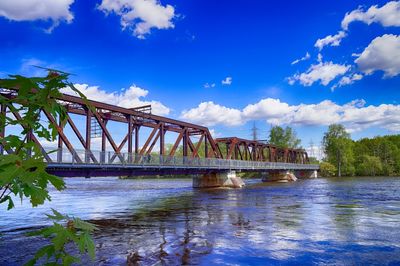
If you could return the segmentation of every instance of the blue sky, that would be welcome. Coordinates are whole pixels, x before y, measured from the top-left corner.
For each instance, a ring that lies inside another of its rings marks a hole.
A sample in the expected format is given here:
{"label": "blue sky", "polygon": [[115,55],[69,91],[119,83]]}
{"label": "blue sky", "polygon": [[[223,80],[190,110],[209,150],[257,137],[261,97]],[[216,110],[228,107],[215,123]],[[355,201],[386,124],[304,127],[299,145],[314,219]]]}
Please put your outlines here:
{"label": "blue sky", "polygon": [[[250,129],[256,120],[260,138],[266,138],[271,124],[290,125],[296,129],[305,147],[312,140],[318,145],[329,123],[343,123],[355,138],[368,137],[383,134],[398,134],[400,128],[400,1],[349,1],[345,0],[327,1],[236,1],[110,0],[88,1],[78,0],[42,1],[2,0],[0,4],[0,75],[16,73],[31,75],[39,71],[30,65],[56,68],[75,74],[71,77],[90,98],[127,106],[151,102],[155,106],[154,111],[167,116],[209,126],[217,136],[230,136],[251,137]],[[40,1],[43,8],[37,8]],[[302,58],[298,63],[291,63]]]}

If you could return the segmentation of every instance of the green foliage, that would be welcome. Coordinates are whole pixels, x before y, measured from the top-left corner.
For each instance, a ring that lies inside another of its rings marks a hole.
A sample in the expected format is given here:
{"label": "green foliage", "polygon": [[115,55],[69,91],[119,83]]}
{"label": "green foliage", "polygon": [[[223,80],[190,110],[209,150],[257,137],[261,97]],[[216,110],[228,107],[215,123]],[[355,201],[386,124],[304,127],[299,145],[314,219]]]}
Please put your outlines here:
{"label": "green foliage", "polygon": [[283,128],[279,126],[275,126],[271,128],[269,136],[269,143],[277,146],[283,148],[299,148],[300,146],[301,140],[297,138],[297,135],[295,131],[290,127]]}
{"label": "green foliage", "polygon": [[[14,115],[8,116],[0,113],[0,120],[3,126],[13,125],[21,127],[21,132],[17,135],[8,135],[0,140],[4,150],[12,153],[0,155],[0,203],[8,201],[8,210],[14,206],[10,193],[18,196],[21,200],[25,197],[28,198],[33,206],[43,204],[45,200],[51,200],[47,189],[48,184],[52,184],[57,190],[61,190],[65,188],[63,180],[46,172],[46,165],[44,162],[44,156],[39,147],[34,141],[32,136],[37,136],[45,139],[49,141],[53,141],[57,135],[57,130],[51,123],[46,127],[39,121],[41,112],[46,112],[50,114],[54,117],[58,117],[60,121],[64,121],[66,117],[66,112],[63,106],[56,101],[56,98],[61,96],[60,89],[69,85],[66,81],[68,74],[62,73],[50,72],[48,76],[41,78],[37,77],[29,78],[17,75],[13,75],[8,79],[0,79],[0,88],[12,90],[17,89],[13,98],[8,98],[4,96],[0,95],[0,104],[7,107]],[[17,119],[14,118],[15,114],[19,114]]]}
{"label": "green foliage", "polygon": [[354,152],[356,156],[356,164],[357,173],[360,174],[366,175],[365,170],[366,165],[368,162],[365,156],[375,157],[378,158],[381,165],[374,174],[379,175],[391,175],[400,174],[400,135],[395,136],[389,136],[377,137],[370,139],[365,138],[355,142]]}
{"label": "green foliage", "polygon": [[400,175],[400,135],[381,136],[372,138],[364,138],[357,141],[352,141],[342,125],[331,125],[326,133],[325,133],[323,141],[324,150],[326,155],[326,161],[336,166],[337,168],[337,174],[352,175],[355,173],[359,175],[376,176],[374,175]]}
{"label": "green foliage", "polygon": [[320,165],[320,173],[322,177],[331,177],[336,175],[337,170],[335,166],[328,162],[321,162]]}
{"label": "green foliage", "polygon": [[37,251],[33,259],[32,259],[24,265],[35,265],[39,262],[44,262],[41,260],[45,260],[45,265],[71,265],[74,263],[80,263],[80,258],[71,255],[65,250],[67,244],[74,244],[81,254],[88,253],[93,260],[95,257],[95,245],[89,234],[97,228],[93,225],[76,218],[67,216],[60,213],[53,209],[53,215],[47,215],[49,219],[53,220],[53,225],[35,232],[29,233],[30,236],[41,236],[50,239],[50,244],[43,247]]}
{"label": "green foliage", "polygon": [[[11,98],[0,94],[0,105],[7,108],[14,115],[8,116],[0,112],[0,131],[6,126],[18,126],[21,130],[18,134],[10,135],[0,138],[0,143],[6,154],[0,154],[0,204],[8,203],[8,210],[12,209],[14,205],[12,194],[22,199],[28,198],[33,208],[43,203],[47,200],[51,200],[48,189],[50,184],[58,190],[65,189],[65,184],[63,180],[46,172],[45,155],[35,140],[36,136],[49,141],[55,141],[58,132],[55,125],[50,123],[45,127],[40,121],[40,116],[43,112],[50,115],[62,125],[66,120],[66,110],[56,99],[62,96],[60,89],[70,87],[80,95],[86,102],[87,100],[68,80],[68,74],[52,70],[46,77],[37,77],[29,78],[14,74],[7,79],[0,79],[0,88],[14,92]],[[52,244],[41,248],[37,253],[34,259],[30,261],[28,265],[34,265],[39,258],[47,255],[47,260],[54,258],[53,262],[46,265],[58,265],[59,260],[64,265],[70,265],[78,260],[65,251],[65,245],[72,241],[76,243],[81,253],[87,252],[94,258],[94,246],[89,233],[95,229],[92,225],[75,218],[64,216],[53,210],[53,215],[47,216],[56,221],[67,221],[67,228],[56,222],[52,226],[35,233],[52,239]]]}
{"label": "green foliage", "polygon": [[318,159],[315,157],[309,157],[309,163],[312,164],[319,164],[320,163]]}
{"label": "green foliage", "polygon": [[354,175],[355,171],[354,165],[353,146],[353,142],[343,126],[338,124],[334,124],[329,126],[328,130],[325,134],[323,138],[323,146],[326,156],[327,161],[337,167],[337,175],[342,177],[342,174],[349,176]]}
{"label": "green foliage", "polygon": [[383,170],[382,164],[379,158],[375,156],[364,155],[363,154],[361,163],[358,164],[357,169],[357,174],[360,175],[371,176],[375,176],[378,174],[382,173],[382,168]]}

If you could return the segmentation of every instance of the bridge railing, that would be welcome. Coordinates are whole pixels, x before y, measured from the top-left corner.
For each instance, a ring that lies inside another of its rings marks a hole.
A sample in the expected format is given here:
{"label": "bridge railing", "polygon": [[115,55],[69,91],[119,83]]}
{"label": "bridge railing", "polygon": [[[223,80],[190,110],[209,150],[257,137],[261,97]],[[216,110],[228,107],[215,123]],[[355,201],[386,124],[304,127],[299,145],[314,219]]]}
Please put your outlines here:
{"label": "bridge railing", "polygon": [[104,152],[100,151],[95,151],[77,150],[73,153],[65,149],[45,149],[53,163],[62,164],[81,164],[122,166],[165,167],[205,168],[222,169],[265,169],[318,169],[318,165],[274,162],[247,161],[237,160],[231,160],[212,158],[200,158],[184,157],[153,155],[143,155],[132,153],[116,153],[109,151]]}

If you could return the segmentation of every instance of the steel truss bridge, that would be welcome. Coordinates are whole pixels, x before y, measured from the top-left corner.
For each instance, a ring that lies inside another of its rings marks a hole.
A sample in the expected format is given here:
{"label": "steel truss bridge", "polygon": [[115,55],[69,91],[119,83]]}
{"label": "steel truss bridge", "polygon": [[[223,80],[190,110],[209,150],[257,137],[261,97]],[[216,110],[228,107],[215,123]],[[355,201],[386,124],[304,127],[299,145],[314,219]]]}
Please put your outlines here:
{"label": "steel truss bridge", "polygon": [[[50,123],[55,127],[58,133],[57,148],[51,149],[46,148],[43,141],[32,133],[28,133],[28,138],[36,143],[40,148],[48,164],[48,171],[60,176],[86,176],[129,175],[183,173],[187,174],[202,173],[209,171],[230,170],[253,171],[280,170],[316,170],[319,166],[309,164],[307,153],[302,149],[283,149],[267,143],[234,137],[213,139],[207,127],[151,114],[151,106],[144,106],[136,108],[125,108],[96,101],[83,99],[79,97],[64,94],[57,100],[67,109],[67,118],[64,123],[45,110],[42,110],[42,116],[46,119],[45,123]],[[21,115],[10,106],[2,105],[0,108],[1,114],[21,120]],[[117,142],[111,132],[116,123],[125,128],[124,138]],[[11,99],[15,98],[16,91],[10,90],[0,90],[1,95]],[[8,130],[4,125],[0,125],[0,139],[7,135]],[[172,144],[167,145],[165,139],[167,134],[173,139]],[[93,142],[99,140],[99,149],[93,148]],[[85,123],[79,123],[75,120],[83,119]],[[5,152],[0,145],[0,153]]]}

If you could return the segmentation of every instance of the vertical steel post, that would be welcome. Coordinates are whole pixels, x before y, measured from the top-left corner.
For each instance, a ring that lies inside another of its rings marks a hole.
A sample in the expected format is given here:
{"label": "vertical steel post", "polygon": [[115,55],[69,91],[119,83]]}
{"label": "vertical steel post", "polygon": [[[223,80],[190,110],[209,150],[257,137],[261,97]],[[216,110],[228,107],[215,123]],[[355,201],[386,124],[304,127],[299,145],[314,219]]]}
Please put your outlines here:
{"label": "vertical steel post", "polygon": [[188,156],[188,129],[186,128],[182,129],[184,130],[183,139],[183,155],[184,157]]}
{"label": "vertical steel post", "polygon": [[85,151],[85,161],[86,163],[90,163],[90,159],[89,152],[91,149],[91,119],[92,115],[90,110],[87,107],[86,114],[86,139],[85,144],[86,142]]}
{"label": "vertical steel post", "polygon": [[[104,131],[105,130],[102,130],[102,134],[101,138],[102,142],[101,149],[102,153],[101,151],[101,162],[104,163],[105,163],[106,153],[106,135]],[[104,125],[108,125],[107,124],[108,121],[104,119],[103,121]]]}
{"label": "vertical steel post", "polygon": [[204,144],[205,142],[205,158],[208,158],[208,139],[207,135],[203,132],[203,134],[205,134],[204,142],[205,140]]}
{"label": "vertical steel post", "polygon": [[140,126],[136,126],[135,129],[135,154],[138,154],[139,152],[139,134]]}
{"label": "vertical steel post", "polygon": [[129,115],[127,116],[128,120],[128,162],[131,163],[132,161],[132,157],[133,143],[132,139],[133,129],[132,115]]}
{"label": "vertical steel post", "polygon": [[163,156],[165,152],[164,138],[165,134],[164,124],[163,122],[160,126],[160,151],[160,155],[162,155]]}
{"label": "vertical steel post", "polygon": [[[62,154],[63,142],[61,137],[59,133],[58,135],[58,144],[57,148],[58,146],[57,157],[57,162],[60,163],[62,162]],[[63,129],[64,128],[62,124],[61,117],[59,117],[59,126],[62,131]]]}

